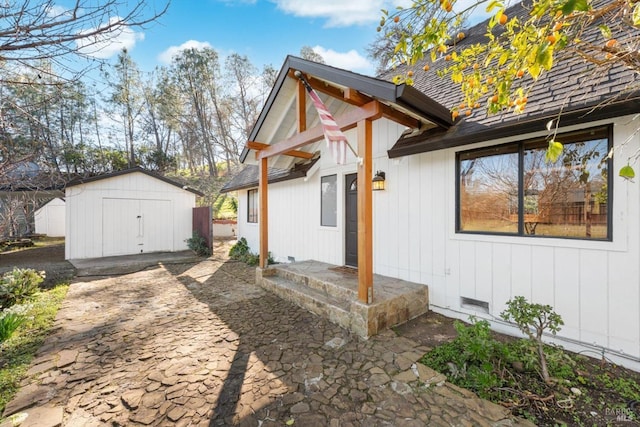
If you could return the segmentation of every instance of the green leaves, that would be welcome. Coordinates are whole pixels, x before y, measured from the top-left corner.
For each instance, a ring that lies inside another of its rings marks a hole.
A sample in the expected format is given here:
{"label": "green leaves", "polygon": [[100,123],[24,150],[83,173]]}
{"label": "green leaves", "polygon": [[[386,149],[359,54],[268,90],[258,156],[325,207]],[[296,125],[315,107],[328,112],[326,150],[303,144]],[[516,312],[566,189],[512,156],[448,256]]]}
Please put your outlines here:
{"label": "green leaves", "polygon": [[640,26],[640,3],[636,3],[633,10],[632,17],[632,21],[634,26]]}
{"label": "green leaves", "polygon": [[635,172],[633,168],[628,164],[627,165],[621,168],[619,172],[619,176],[627,180],[632,180],[635,176]]}
{"label": "green leaves", "polygon": [[545,154],[545,160],[552,163],[556,162],[562,153],[563,151],[563,144],[554,140],[551,140]]}
{"label": "green leaves", "polygon": [[587,0],[569,0],[562,6],[561,10],[564,15],[568,15],[576,11],[589,11],[589,5]]}

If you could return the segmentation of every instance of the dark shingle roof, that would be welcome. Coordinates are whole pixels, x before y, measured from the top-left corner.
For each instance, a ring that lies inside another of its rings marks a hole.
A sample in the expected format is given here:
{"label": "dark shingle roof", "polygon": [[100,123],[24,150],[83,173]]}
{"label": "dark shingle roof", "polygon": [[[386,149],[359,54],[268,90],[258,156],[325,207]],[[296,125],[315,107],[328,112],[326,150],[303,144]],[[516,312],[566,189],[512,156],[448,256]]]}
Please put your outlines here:
{"label": "dark shingle roof", "polygon": [[[518,115],[508,111],[487,116],[485,108],[476,109],[471,116],[458,119],[455,125],[447,130],[435,129],[419,135],[409,135],[402,137],[389,151],[389,158],[463,145],[531,132],[544,130],[547,122],[561,113],[560,124],[566,126],[640,112],[640,97],[637,86],[638,81],[634,71],[619,65],[597,66],[568,51],[559,52],[552,70],[542,74],[529,93],[527,106],[524,113]],[[415,86],[428,96],[451,109],[462,102],[461,90],[448,77],[440,78],[436,73],[445,67],[444,59],[438,59],[433,63],[427,54],[425,59],[413,66]],[[459,42],[455,49],[459,50],[484,41],[487,25],[486,21],[466,31],[466,38]],[[526,4],[520,3],[506,10],[507,16],[524,18],[529,15]],[[601,39],[597,25],[593,25],[581,37],[587,42]],[[384,73],[381,77],[390,79],[406,70],[405,65]],[[428,62],[431,71],[425,72],[421,69]]]}
{"label": "dark shingle roof", "polygon": [[[226,193],[232,191],[257,187],[259,179],[259,167],[256,165],[247,165],[228,182],[221,188],[220,193]],[[318,161],[319,156],[306,163],[297,164],[292,168],[287,170],[276,168],[268,168],[268,183],[272,183],[279,182],[302,177],[305,177],[310,168]]]}

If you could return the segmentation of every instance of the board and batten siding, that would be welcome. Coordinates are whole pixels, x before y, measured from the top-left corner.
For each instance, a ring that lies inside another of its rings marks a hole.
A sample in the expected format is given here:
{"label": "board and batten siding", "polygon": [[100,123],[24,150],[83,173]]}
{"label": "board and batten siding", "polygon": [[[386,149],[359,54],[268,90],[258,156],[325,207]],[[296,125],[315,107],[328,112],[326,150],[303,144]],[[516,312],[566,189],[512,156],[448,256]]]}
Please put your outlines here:
{"label": "board and batten siding", "polygon": [[[640,184],[619,178],[617,172],[640,145],[640,137],[634,133],[640,123],[630,116],[565,128],[561,132],[613,123],[615,153],[612,215],[613,237],[612,242],[529,237],[464,234],[455,232],[456,179],[455,164],[456,151],[543,136],[546,131],[464,147],[389,159],[386,152],[404,130],[401,126],[383,119],[375,122],[373,128],[373,171],[386,171],[386,190],[374,193],[374,273],[429,285],[431,310],[465,320],[471,315],[490,320],[497,330],[514,334],[517,330],[501,320],[500,315],[509,299],[521,295],[531,301],[550,305],[562,316],[565,324],[555,340],[568,349],[581,350],[598,357],[603,348],[605,356],[623,365],[640,370]],[[313,259],[339,265],[344,265],[344,175],[356,171],[355,159],[351,158],[346,166],[336,166],[323,148],[320,168],[309,177],[269,185],[269,248],[278,261]],[[320,177],[336,173],[338,186],[338,227],[320,227]],[[240,192],[238,229],[239,237],[246,237],[252,249],[258,249],[258,224],[246,224],[246,192]],[[487,302],[488,311],[462,304],[462,298]],[[349,139],[355,143],[355,133],[348,133]]]}
{"label": "board and batten siding", "polygon": [[65,237],[65,202],[59,198],[55,198],[48,202],[34,213],[35,232],[38,234],[43,234],[52,237]]}
{"label": "board and batten siding", "polygon": [[[67,188],[66,193],[67,208],[66,212],[67,238],[65,249],[65,259],[94,258],[118,254],[124,249],[104,244],[104,234],[117,233],[126,233],[125,221],[116,216],[130,214],[133,206],[153,216],[154,231],[144,233],[143,243],[148,247],[171,251],[188,250],[186,240],[192,236],[192,208],[196,206],[195,194],[140,172],[134,172],[82,184]],[[163,235],[160,229],[171,235]],[[159,227],[158,224],[166,224],[166,227]],[[109,218],[104,217],[105,211]]]}

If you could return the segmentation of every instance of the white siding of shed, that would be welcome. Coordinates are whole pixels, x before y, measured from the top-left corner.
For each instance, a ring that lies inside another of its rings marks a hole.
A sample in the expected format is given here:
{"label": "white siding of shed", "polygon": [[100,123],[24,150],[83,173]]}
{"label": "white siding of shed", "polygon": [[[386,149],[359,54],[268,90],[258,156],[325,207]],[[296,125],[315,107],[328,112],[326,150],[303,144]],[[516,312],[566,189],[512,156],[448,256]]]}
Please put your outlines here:
{"label": "white siding of shed", "polygon": [[[566,323],[556,338],[567,348],[605,350],[606,356],[624,365],[640,369],[640,184],[620,179],[617,172],[631,154],[640,147],[640,137],[633,134],[638,125],[629,116],[614,120],[614,146],[630,138],[628,145],[616,148],[613,170],[613,242],[528,237],[461,234],[455,232],[456,199],[455,186],[455,148],[388,160],[386,152],[402,132],[402,127],[385,120],[374,122],[373,170],[386,171],[386,191],[374,193],[374,273],[429,285],[431,310],[466,320],[470,314],[491,320],[496,328],[504,332],[516,333],[516,329],[499,320],[507,299],[521,295],[534,302],[552,305]],[[278,261],[313,259],[339,265],[344,264],[344,174],[356,172],[355,160],[351,158],[346,166],[338,167],[323,150],[320,169],[307,180],[299,179],[269,185],[269,248]],[[320,176],[338,174],[338,227],[320,227]],[[254,252],[258,249],[258,224],[246,224],[246,191],[239,193],[238,237],[246,237]],[[545,131],[458,149],[463,150],[545,135]],[[462,305],[461,297],[488,302],[489,312]],[[585,128],[584,125],[561,129],[561,132]],[[612,121],[588,123],[588,127],[608,124]],[[352,131],[347,137],[355,143],[355,135]]]}
{"label": "white siding of shed", "polygon": [[65,237],[65,202],[59,198],[55,198],[44,205],[34,213],[35,233],[42,234],[52,237]]}
{"label": "white siding of shed", "polygon": [[[192,209],[196,206],[195,194],[140,172],[125,174],[70,187],[66,190],[67,212],[66,218],[67,226],[67,235],[65,251],[66,259],[94,258],[123,253],[121,248],[107,248],[108,255],[104,253],[104,236],[113,233],[124,233],[128,225],[117,217],[123,211],[113,210],[113,200],[121,200],[120,207],[126,206],[125,200],[131,200],[140,212],[144,212],[145,230],[142,247],[159,248],[155,250],[179,251],[188,249],[186,241],[192,235]],[[105,208],[112,216],[104,219]]]}

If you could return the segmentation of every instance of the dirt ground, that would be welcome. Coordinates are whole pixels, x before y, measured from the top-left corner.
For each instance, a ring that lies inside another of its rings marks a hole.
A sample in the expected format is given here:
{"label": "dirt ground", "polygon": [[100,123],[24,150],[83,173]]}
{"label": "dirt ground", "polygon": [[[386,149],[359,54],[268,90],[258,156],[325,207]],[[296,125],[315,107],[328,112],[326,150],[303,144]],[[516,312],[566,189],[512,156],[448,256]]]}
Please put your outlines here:
{"label": "dirt ground", "polygon": [[65,261],[65,253],[64,240],[58,239],[53,239],[49,240],[45,239],[36,242],[36,246],[31,248],[17,249],[5,252],[0,252],[0,274],[11,270],[15,267],[22,268],[32,268],[39,271],[45,271],[46,278],[41,287],[49,288],[59,282],[71,280],[75,275],[75,269],[71,263]]}

